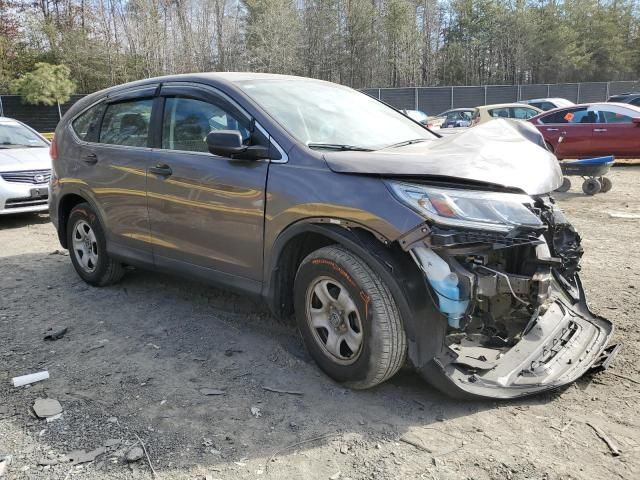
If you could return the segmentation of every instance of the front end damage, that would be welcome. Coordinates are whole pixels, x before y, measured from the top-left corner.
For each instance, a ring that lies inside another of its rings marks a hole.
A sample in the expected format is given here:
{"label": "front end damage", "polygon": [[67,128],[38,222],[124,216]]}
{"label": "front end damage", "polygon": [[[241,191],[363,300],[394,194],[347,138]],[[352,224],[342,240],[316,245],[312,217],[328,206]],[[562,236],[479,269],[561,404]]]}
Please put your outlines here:
{"label": "front end damage", "polygon": [[411,255],[423,274],[428,291],[446,326],[440,348],[426,361],[416,366],[428,380],[449,393],[472,397],[515,398],[557,388],[574,381],[591,368],[608,365],[617,349],[606,349],[614,329],[612,323],[589,312],[578,274],[581,255],[580,238],[550,197],[536,197],[529,208],[540,220],[540,224],[515,228],[507,233],[454,227],[427,223],[403,237],[401,244]]}

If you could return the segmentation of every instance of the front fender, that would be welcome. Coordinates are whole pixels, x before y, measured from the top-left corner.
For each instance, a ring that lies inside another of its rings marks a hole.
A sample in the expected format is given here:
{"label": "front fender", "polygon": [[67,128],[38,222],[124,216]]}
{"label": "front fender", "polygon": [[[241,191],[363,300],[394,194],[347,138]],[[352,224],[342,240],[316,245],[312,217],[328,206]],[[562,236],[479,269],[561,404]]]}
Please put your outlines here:
{"label": "front fender", "polygon": [[313,223],[309,220],[294,224],[280,234],[274,244],[262,295],[276,315],[280,312],[281,293],[280,288],[285,283],[280,278],[279,260],[286,254],[286,248],[290,241],[300,235],[311,233],[325,236],[330,242],[342,245],[363,259],[383,280],[391,292],[400,311],[409,344],[409,358],[415,366],[426,364],[441,351],[446,330],[446,322],[431,299],[423,276],[410,256],[394,242],[385,241],[384,237],[362,228],[326,223]]}

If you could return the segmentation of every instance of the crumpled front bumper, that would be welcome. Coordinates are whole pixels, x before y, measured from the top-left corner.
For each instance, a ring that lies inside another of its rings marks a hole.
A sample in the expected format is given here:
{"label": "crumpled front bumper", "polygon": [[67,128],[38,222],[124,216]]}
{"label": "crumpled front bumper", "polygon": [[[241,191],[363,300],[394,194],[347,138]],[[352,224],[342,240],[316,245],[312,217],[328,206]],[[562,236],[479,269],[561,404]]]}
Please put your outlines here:
{"label": "crumpled front bumper", "polygon": [[595,366],[602,368],[608,366],[619,349],[607,347],[614,330],[612,323],[592,313],[586,303],[582,286],[578,278],[577,284],[580,295],[579,301],[574,303],[564,293],[561,286],[554,281],[552,285],[553,301],[545,313],[538,318],[515,346],[503,353],[490,349],[464,345],[446,349],[430,362],[419,369],[426,378],[441,389],[456,396],[507,399],[521,397],[559,388],[573,382]]}

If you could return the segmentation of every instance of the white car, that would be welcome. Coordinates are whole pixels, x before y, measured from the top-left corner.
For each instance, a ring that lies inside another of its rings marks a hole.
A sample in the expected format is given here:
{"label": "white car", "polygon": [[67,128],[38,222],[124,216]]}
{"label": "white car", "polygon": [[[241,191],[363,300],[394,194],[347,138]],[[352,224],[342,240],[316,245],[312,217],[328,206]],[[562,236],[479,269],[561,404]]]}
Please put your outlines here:
{"label": "white car", "polygon": [[524,103],[535,107],[545,111],[551,110],[557,108],[564,108],[573,106],[575,103],[569,100],[562,98],[556,98],[540,98],[521,101],[520,103]]}
{"label": "white car", "polygon": [[6,214],[43,211],[48,210],[49,182],[51,175],[51,160],[49,154],[49,142],[35,131],[19,121],[0,116],[0,215]]}

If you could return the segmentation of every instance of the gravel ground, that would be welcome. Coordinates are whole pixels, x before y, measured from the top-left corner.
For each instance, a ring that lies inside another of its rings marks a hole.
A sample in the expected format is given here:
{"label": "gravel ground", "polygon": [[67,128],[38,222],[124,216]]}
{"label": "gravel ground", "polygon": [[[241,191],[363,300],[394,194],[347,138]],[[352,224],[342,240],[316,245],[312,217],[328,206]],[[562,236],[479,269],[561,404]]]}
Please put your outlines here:
{"label": "gravel ground", "polygon": [[[614,320],[623,350],[610,370],[590,376],[559,392],[511,402],[463,402],[450,400],[432,389],[411,371],[403,371],[389,382],[369,391],[347,391],[324,376],[309,359],[292,325],[273,319],[262,306],[235,295],[167,276],[141,271],[131,271],[119,285],[98,289],[87,286],[75,275],[66,252],[61,250],[46,214],[0,218],[0,456],[11,455],[6,475],[12,479],[153,478],[146,456],[129,464],[124,457],[140,438],[159,479],[400,479],[555,479],[640,478],[640,357],[638,316],[640,280],[639,236],[640,232],[640,167],[621,167],[612,172],[614,187],[610,193],[585,198],[577,187],[557,198],[584,237],[583,279],[593,311]],[[34,416],[32,406],[37,398],[57,398],[63,407],[62,417],[49,423]],[[47,369],[52,378],[27,388],[12,388],[11,377]],[[44,331],[53,326],[68,326],[67,335],[56,341],[43,341]],[[616,457],[590,424],[601,430],[622,452]],[[83,457],[75,450],[93,451],[91,463],[74,464]],[[406,437],[425,447],[421,450],[401,440]],[[204,388],[220,390],[219,395],[203,395]],[[301,393],[276,393],[264,387]]]}

